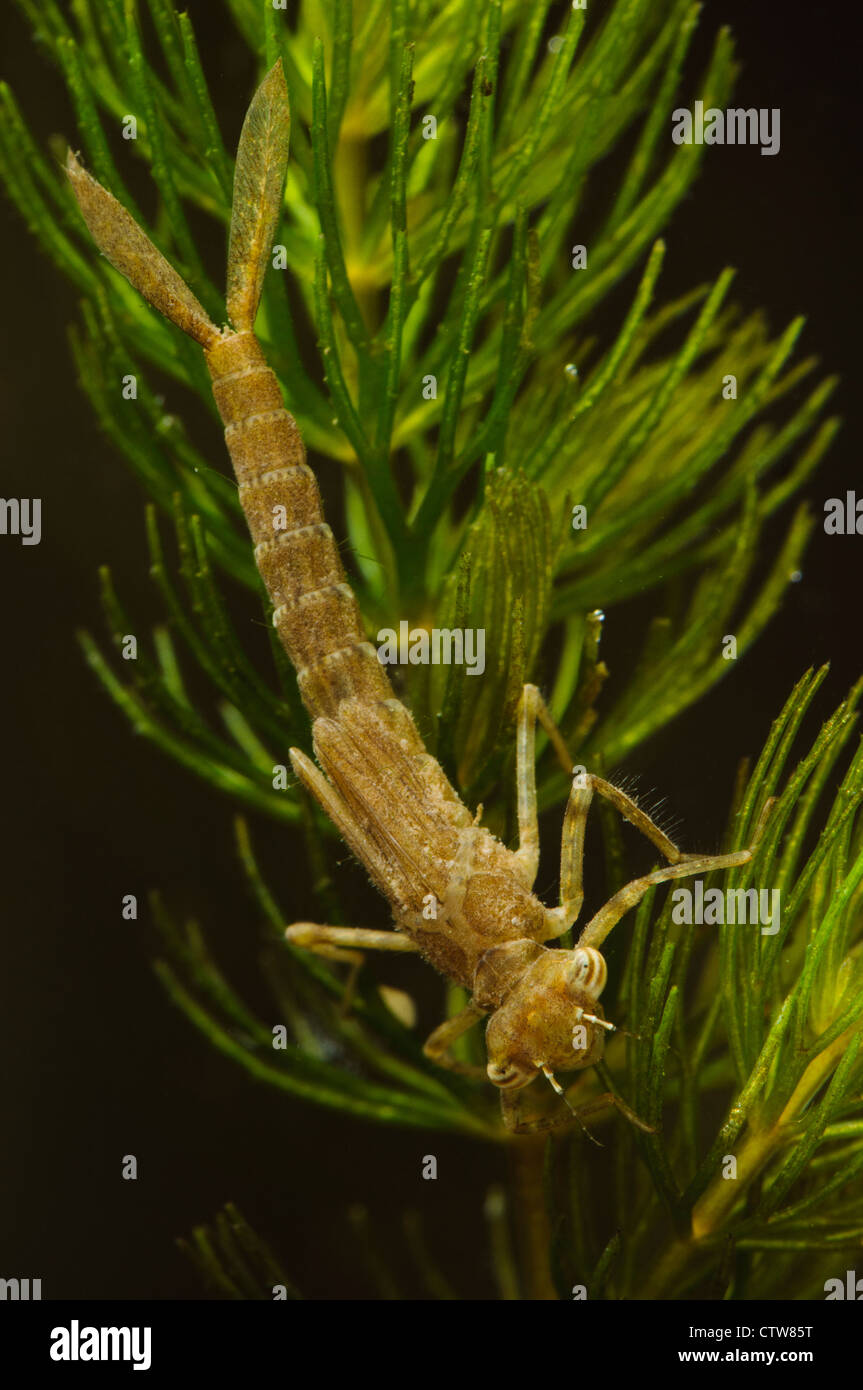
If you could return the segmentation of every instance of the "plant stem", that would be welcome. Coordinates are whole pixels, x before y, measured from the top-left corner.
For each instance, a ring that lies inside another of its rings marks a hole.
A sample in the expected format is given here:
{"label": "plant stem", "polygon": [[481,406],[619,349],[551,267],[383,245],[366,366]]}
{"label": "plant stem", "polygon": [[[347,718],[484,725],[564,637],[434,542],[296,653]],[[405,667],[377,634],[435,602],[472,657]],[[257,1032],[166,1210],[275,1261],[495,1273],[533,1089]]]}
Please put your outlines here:
{"label": "plant stem", "polygon": [[343,128],[333,158],[334,176],[345,246],[345,257],[354,294],[363,319],[369,332],[375,332],[378,296],[374,285],[363,272],[361,249],[364,220],[364,202],[368,171],[368,145],[365,137],[349,135]]}
{"label": "plant stem", "polygon": [[523,1298],[528,1301],[559,1301],[552,1281],[549,1263],[551,1233],[544,1193],[543,1173],[545,1142],[544,1136],[523,1137],[509,1146],[511,1204],[514,1212],[522,1278]]}

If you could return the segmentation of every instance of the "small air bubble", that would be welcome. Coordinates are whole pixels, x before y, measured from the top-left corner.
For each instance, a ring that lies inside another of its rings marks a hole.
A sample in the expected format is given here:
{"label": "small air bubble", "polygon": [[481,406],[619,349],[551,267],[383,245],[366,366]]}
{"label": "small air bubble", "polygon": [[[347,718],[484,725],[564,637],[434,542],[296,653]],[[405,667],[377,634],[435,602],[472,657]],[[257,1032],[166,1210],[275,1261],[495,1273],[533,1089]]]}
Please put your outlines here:
{"label": "small air bubble", "polygon": [[593,611],[589,616],[596,621],[602,624],[605,620],[604,610],[598,609]]}
{"label": "small air bubble", "polygon": [[563,38],[560,36],[553,36],[548,41],[547,47],[549,52],[556,55],[561,49],[563,45]]}
{"label": "small air bubble", "polygon": [[578,368],[574,363],[569,363],[565,365],[564,371],[567,377],[571,380],[577,379],[579,374]]}
{"label": "small air bubble", "polygon": [[798,583],[803,579],[803,574],[801,570],[794,570],[789,575],[789,579],[791,583]]}

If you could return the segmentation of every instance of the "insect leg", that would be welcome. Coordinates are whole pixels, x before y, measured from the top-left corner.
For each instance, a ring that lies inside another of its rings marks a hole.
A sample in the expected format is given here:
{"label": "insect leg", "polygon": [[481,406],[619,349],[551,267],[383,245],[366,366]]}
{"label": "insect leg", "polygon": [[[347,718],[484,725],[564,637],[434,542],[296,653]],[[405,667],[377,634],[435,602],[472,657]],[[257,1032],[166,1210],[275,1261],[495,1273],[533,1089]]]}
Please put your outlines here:
{"label": "insect leg", "polygon": [[[537,687],[525,684],[519,708],[517,756],[519,847],[517,854],[525,868],[528,886],[532,886],[537,872],[539,855],[535,775],[535,732],[538,719],[552,742],[559,759],[568,772],[573,770],[570,755]],[[563,824],[561,852],[560,907],[549,913],[551,927],[548,940],[559,936],[577,921],[583,900],[583,861],[586,821],[594,790],[608,786],[590,773],[577,771],[572,785]]]}
{"label": "insect leg", "polygon": [[654,1129],[643,1121],[618,1097],[609,1091],[578,1107],[558,1107],[551,1113],[529,1117],[522,1115],[521,1091],[511,1092],[501,1091],[501,1113],[506,1128],[512,1133],[525,1135],[552,1131],[572,1124],[574,1119],[594,1143],[598,1143],[583,1125],[583,1118],[609,1107],[615,1107],[632,1124],[647,1133],[655,1133]]}
{"label": "insect leg", "polygon": [[670,863],[675,864],[690,857],[682,852],[656,824],[647,813],[640,808],[635,800],[621,790],[597,775],[588,773],[584,776],[591,782],[595,791],[611,803],[626,821],[630,823],[650,841]]}
{"label": "insect leg", "polygon": [[[696,859],[703,860],[706,856],[682,852],[636,802],[624,792],[597,775],[586,773],[586,777],[592,784],[595,791],[614,805],[624,819],[635,826],[663,855],[672,865]],[[750,848],[753,852],[761,838],[768,816],[776,798],[769,798],[762,810]],[[720,868],[724,866],[718,863],[714,866]]]}
{"label": "insect leg", "polygon": [[583,902],[583,862],[586,821],[593,794],[592,780],[589,775],[579,774],[574,778],[569,797],[563,823],[561,852],[560,889],[560,907],[547,913],[549,921],[553,926],[550,931],[550,936],[558,936],[572,926],[577,919]]}
{"label": "insect leg", "polygon": [[606,903],[586,925],[579,938],[578,945],[598,948],[623,915],[640,901],[647,889],[655,884],[693,874],[739,866],[751,860],[757,848],[773,803],[772,798],[764,805],[751,846],[747,849],[721,855],[681,856],[680,861],[665,868],[657,870],[627,884]]}
{"label": "insect leg", "polygon": [[584,1105],[578,1108],[577,1113],[579,1117],[586,1116],[611,1107],[615,1108],[635,1127],[646,1133],[656,1133],[655,1128],[644,1121],[618,1096],[608,1090]]}
{"label": "insect leg", "polygon": [[394,930],[377,930],[361,928],[327,926],[302,921],[285,928],[285,937],[289,943],[329,960],[348,963],[351,967],[345,985],[339,1011],[342,1016],[350,1011],[359,969],[363,962],[362,950],[380,950],[398,952],[414,952],[418,949],[412,939]]}
{"label": "insect leg", "polygon": [[527,1116],[523,1113],[522,1090],[512,1091],[502,1090],[500,1095],[501,1113],[504,1125],[510,1133],[522,1135],[536,1134],[555,1130],[571,1125],[574,1121],[580,1121],[580,1110],[559,1106],[549,1113]]}
{"label": "insect leg", "polygon": [[487,1079],[487,1073],[485,1068],[461,1062],[449,1054],[449,1048],[460,1036],[479,1021],[487,1012],[470,1002],[463,1010],[437,1027],[428,1038],[423,1048],[426,1057],[438,1064],[460,1074]]}
{"label": "insect leg", "polygon": [[706,856],[695,858],[654,871],[632,881],[619,890],[594,916],[587,924],[579,937],[578,945],[599,948],[612,929],[628,910],[637,904],[649,888],[657,884],[696,873],[739,866],[749,861],[752,851],[746,850],[726,855]]}
{"label": "insect leg", "polygon": [[293,945],[304,948],[333,960],[360,961],[362,950],[376,950],[400,952],[418,952],[418,946],[411,938],[396,930],[378,930],[355,927],[344,927],[320,925],[308,922],[294,923],[285,929],[285,938]]}
{"label": "insect leg", "polygon": [[535,737],[537,719],[541,723],[552,742],[564,767],[570,772],[571,761],[562,737],[552,719],[537,687],[527,683],[523,688],[518,711],[517,734],[517,805],[519,836],[519,848],[515,856],[522,863],[526,887],[532,887],[538,870],[539,848],[535,770]]}

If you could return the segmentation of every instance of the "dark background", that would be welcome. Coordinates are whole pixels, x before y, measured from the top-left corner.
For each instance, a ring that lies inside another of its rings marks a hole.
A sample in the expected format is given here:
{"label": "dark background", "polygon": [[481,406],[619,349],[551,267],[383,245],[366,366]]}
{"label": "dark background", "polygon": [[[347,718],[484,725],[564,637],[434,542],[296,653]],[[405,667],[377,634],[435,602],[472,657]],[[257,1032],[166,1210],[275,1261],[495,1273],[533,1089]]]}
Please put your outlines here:
{"label": "dark background", "polygon": [[[405,1266],[397,1213],[422,1206],[436,1253],[465,1298],[490,1293],[480,1207],[487,1185],[501,1176],[501,1155],[469,1142],[380,1129],[314,1109],[260,1087],[218,1054],[171,1008],[148,965],[155,950],[145,897],[156,886],[174,910],[201,918],[230,976],[260,996],[250,956],[255,920],[233,855],[229,805],[134,735],[84,666],[73,635],[80,626],[100,631],[95,567],[110,561],[119,591],[148,623],[161,616],[146,580],[141,491],[99,433],[71,366],[64,333],[76,314],[75,297],[3,199],[0,203],[5,359],[0,384],[3,495],[43,497],[43,539],[38,548],[0,542],[3,603],[4,936],[0,1014],[3,1110],[0,1186],[0,1276],[42,1277],[44,1297],[196,1297],[201,1288],[171,1242],[231,1198],[275,1247],[307,1296],[349,1298],[369,1291],[362,1255],[346,1233],[345,1209],[366,1203],[398,1268]],[[667,298],[735,264],[737,299],[749,308],[765,305],[775,332],[802,310],[809,319],[802,346],[844,377],[839,399],[845,429],[806,494],[819,517],[825,498],[861,487],[857,267],[860,243],[858,47],[848,8],[795,4],[707,2],[690,72],[702,69],[712,34],[722,22],[732,25],[743,65],[733,104],[782,108],[782,149],[777,157],[718,147],[708,153],[701,179],[673,220],[661,293]],[[798,583],[764,636],[726,682],[641,751],[631,769],[667,795],[690,848],[709,848],[721,832],[737,758],[757,751],[792,682],[812,663],[833,662],[813,718],[825,717],[860,672],[859,593],[860,538],[826,537],[818,524]],[[0,14],[1,75],[10,81],[39,139],[73,131],[61,79],[41,56],[9,2]],[[228,147],[233,147],[253,80],[249,58],[216,4],[190,6]],[[605,655],[612,669],[626,670],[644,616],[638,603],[608,612]],[[298,915],[310,909],[280,832],[262,825],[259,833]],[[421,1158],[430,1151],[440,1159],[437,1183],[420,1181]],[[135,892],[142,910],[136,924],[121,920],[120,901]],[[121,1181],[121,1158],[138,1156],[138,1182]],[[770,539],[780,543],[787,509]]]}

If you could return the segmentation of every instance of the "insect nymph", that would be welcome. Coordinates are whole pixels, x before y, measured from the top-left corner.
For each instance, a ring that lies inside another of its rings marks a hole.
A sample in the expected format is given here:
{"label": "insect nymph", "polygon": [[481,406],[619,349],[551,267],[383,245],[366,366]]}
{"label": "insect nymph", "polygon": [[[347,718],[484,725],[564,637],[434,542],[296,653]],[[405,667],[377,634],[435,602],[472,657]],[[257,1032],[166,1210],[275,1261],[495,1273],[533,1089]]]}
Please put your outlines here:
{"label": "insect nymph", "polygon": [[[750,859],[755,847],[726,855],[685,856],[627,795],[599,777],[583,772],[574,781],[564,819],[559,906],[549,909],[533,893],[539,854],[534,759],[537,720],[563,748],[536,687],[525,685],[517,717],[517,849],[506,848],[464,805],[393,690],[365,633],[358,605],[345,575],[296,424],[283,405],[281,391],[253,331],[266,263],[282,201],[289,128],[288,98],[279,63],[258,88],[244,123],[237,156],[228,266],[227,308],[231,326],[220,329],[122,206],[69,155],[67,168],[78,203],[99,249],[147,300],[203,347],[258,565],[274,608],[273,624],[296,669],[300,692],[311,717],[317,767],[299,750],[291,749],[292,766],[391,905],[396,930],[378,931],[302,923],[286,929],[289,940],[329,958],[356,961],[358,951],[373,949],[416,952],[473,996],[466,1009],[434,1031],[424,1050],[438,1063],[464,1070],[448,1051],[457,1037],[486,1014],[487,1077],[499,1088],[506,1127],[522,1132],[572,1121],[570,1111],[531,1120],[522,1117],[517,1094],[542,1073],[560,1092],[556,1076],[600,1061],[608,1024],[598,1003],[607,975],[600,948],[611,929],[653,884],[699,872],[739,865]],[[606,798],[652,842],[669,864],[623,887],[586,925],[574,950],[549,946],[574,924],[581,908],[585,822],[594,793]],[[274,515],[283,508],[288,528],[274,531]]]}

